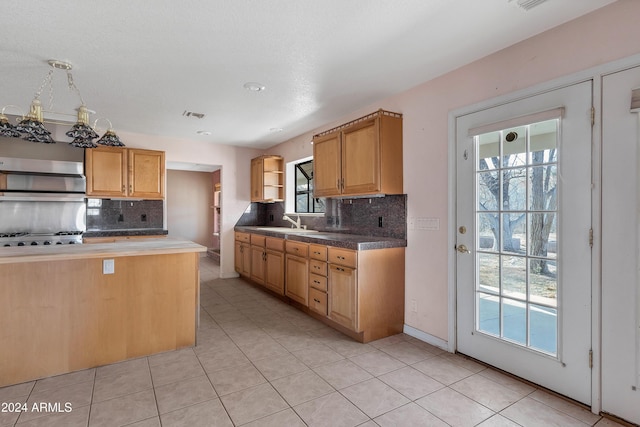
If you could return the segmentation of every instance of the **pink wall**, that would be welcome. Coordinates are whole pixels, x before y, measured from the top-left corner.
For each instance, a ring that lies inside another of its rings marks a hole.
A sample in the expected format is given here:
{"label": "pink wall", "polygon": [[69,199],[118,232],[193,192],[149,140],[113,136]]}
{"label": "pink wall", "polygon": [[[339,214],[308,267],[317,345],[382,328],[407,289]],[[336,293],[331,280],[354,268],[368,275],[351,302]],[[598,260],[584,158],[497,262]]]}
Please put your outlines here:
{"label": "pink wall", "polygon": [[270,153],[282,155],[289,162],[312,154],[311,137],[315,133],[381,108],[402,113],[404,118],[404,173],[405,191],[408,195],[408,217],[440,218],[439,231],[408,230],[408,245],[406,253],[406,301],[417,300],[418,313],[406,312],[405,324],[445,341],[448,337],[448,257],[453,249],[448,247],[448,195],[454,190],[448,187],[448,117],[450,111],[594,67],[618,59],[640,53],[640,26],[636,24],[640,11],[640,0],[620,0],[613,4],[503,50],[393,97],[381,100],[348,116],[267,150]]}

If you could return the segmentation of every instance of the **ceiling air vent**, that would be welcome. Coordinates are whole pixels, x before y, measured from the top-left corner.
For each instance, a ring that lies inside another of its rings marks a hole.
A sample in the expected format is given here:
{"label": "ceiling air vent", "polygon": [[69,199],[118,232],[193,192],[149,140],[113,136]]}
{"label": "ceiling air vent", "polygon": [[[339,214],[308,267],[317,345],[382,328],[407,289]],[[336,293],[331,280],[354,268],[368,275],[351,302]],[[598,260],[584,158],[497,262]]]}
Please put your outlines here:
{"label": "ceiling air vent", "polygon": [[183,113],[183,116],[188,117],[195,117],[201,119],[205,117],[205,114],[201,113],[198,113],[185,110]]}
{"label": "ceiling air vent", "polygon": [[[527,11],[547,1],[548,0],[517,0],[516,3],[523,9]],[[509,0],[510,2],[514,0]]]}

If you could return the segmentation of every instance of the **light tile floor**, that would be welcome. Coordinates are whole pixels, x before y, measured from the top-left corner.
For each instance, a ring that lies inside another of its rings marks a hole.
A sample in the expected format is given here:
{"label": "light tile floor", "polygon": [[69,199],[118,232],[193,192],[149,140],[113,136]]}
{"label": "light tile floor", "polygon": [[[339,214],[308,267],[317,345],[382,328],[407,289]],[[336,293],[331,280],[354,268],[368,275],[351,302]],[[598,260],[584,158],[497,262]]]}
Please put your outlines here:
{"label": "light tile floor", "polygon": [[70,404],[71,412],[0,412],[0,426],[32,427],[117,426],[157,427],[188,426],[410,426],[592,426],[605,427],[619,425],[562,399],[460,356],[451,354],[404,334],[365,344],[357,343],[240,279],[218,279],[218,265],[204,257],[201,263],[201,307],[198,346],[8,387],[0,388],[0,403],[26,403],[29,409],[36,402]]}

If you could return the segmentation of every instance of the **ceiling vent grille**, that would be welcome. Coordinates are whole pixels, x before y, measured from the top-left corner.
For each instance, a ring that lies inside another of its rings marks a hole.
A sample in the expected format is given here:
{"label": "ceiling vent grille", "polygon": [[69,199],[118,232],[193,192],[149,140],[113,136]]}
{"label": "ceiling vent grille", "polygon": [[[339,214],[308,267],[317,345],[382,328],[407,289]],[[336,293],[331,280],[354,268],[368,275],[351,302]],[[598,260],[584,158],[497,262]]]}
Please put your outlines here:
{"label": "ceiling vent grille", "polygon": [[538,6],[548,0],[517,0],[517,4],[523,9],[527,11],[528,11],[537,6]]}
{"label": "ceiling vent grille", "polygon": [[185,110],[183,113],[183,116],[188,117],[195,117],[201,119],[205,117],[205,114],[203,113],[198,113]]}

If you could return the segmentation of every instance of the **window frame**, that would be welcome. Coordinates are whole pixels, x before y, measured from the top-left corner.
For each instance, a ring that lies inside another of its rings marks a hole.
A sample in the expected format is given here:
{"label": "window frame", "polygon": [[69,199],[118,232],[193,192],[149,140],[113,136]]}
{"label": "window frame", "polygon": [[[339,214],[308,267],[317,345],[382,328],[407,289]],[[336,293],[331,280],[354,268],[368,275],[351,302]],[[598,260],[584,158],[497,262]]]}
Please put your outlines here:
{"label": "window frame", "polygon": [[[313,155],[286,163],[286,187],[285,210],[285,214],[290,214],[306,216],[315,216],[319,217],[325,215],[325,212],[297,212],[297,194],[308,194],[313,199],[312,195],[312,191],[300,192],[297,191],[296,178],[297,165],[307,163],[313,160]],[[315,200],[313,200],[314,209],[316,204]]]}

